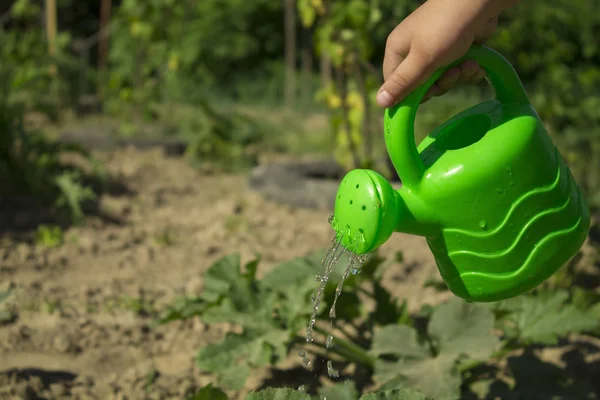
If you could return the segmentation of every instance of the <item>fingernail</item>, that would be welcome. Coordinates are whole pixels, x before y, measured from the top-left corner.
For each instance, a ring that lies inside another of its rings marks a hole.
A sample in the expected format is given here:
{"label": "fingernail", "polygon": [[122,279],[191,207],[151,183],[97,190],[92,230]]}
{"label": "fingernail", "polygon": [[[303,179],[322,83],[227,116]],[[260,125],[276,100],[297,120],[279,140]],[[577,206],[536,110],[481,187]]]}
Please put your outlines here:
{"label": "fingernail", "polygon": [[393,105],[394,99],[392,95],[387,91],[383,89],[378,92],[376,100],[380,107],[389,107]]}

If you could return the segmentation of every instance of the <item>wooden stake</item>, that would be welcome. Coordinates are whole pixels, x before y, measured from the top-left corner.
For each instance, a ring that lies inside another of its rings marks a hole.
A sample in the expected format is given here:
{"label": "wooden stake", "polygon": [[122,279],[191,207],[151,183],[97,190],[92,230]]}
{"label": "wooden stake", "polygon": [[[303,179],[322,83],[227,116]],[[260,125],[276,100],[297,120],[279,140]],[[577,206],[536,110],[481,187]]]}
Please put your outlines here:
{"label": "wooden stake", "polygon": [[296,88],[296,35],[295,12],[296,4],[295,0],[284,0],[284,17],[285,39],[285,62],[286,66],[284,82],[285,102],[286,107],[293,107],[295,102]]}
{"label": "wooden stake", "polygon": [[54,56],[56,53],[56,43],[55,45],[57,30],[57,19],[56,0],[46,0],[45,4],[46,8],[45,12],[46,16],[46,28],[47,36],[49,47],[49,53]]}
{"label": "wooden stake", "polygon": [[[57,13],[56,0],[45,0],[46,32],[48,43],[48,50],[51,57],[54,57],[56,54],[56,46],[57,24]],[[56,74],[57,70],[55,64],[51,64],[50,69],[50,74]]]}
{"label": "wooden stake", "polygon": [[101,0],[100,17],[100,31],[101,33],[99,38],[98,51],[99,69],[103,70],[107,68],[108,60],[109,35],[105,34],[104,31],[110,22],[112,5],[112,0]]}

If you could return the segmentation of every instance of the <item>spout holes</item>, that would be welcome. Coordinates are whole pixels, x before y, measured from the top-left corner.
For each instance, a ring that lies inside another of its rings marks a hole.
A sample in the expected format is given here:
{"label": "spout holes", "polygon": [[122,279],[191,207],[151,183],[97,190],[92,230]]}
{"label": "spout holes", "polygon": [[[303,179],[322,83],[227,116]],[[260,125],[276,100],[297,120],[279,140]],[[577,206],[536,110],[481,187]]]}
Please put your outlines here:
{"label": "spout holes", "polygon": [[361,207],[364,212],[366,210],[366,206],[364,205]]}
{"label": "spout holes", "polygon": [[359,188],[359,184],[357,184],[356,186],[357,190]]}
{"label": "spout holes", "polygon": [[350,199],[349,204],[352,205],[353,203],[352,199],[351,201]]}

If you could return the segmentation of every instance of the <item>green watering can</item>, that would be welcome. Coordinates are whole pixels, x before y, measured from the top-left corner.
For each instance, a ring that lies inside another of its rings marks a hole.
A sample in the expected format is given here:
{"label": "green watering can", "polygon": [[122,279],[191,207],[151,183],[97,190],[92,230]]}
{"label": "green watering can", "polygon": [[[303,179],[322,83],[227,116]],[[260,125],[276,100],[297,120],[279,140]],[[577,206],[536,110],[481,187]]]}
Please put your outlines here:
{"label": "green watering can", "polygon": [[[334,217],[331,223],[342,245],[357,254],[365,254],[373,251],[386,242],[395,231],[424,236],[434,256],[441,275],[449,288],[454,294],[468,301],[479,302],[497,301],[519,295],[531,290],[555,273],[576,254],[584,242],[590,226],[590,213],[585,200],[567,165],[548,135],[517,74],[509,62],[498,53],[484,46],[474,45],[463,58],[434,74],[426,83],[385,113],[385,143],[392,162],[402,182],[402,188],[395,191],[385,178],[371,170],[358,169],[349,172],[342,181],[336,195]],[[414,137],[414,122],[418,106],[429,87],[447,70],[467,59],[474,59],[487,73],[487,78],[495,93],[495,99],[474,106],[451,118],[428,135],[417,148]]]}

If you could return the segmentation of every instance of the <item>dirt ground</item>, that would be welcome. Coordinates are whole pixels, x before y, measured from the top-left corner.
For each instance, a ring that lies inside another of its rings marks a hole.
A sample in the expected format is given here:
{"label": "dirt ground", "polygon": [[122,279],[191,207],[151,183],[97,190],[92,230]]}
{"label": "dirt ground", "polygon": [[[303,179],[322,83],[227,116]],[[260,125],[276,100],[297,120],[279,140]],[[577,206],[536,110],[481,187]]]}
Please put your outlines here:
{"label": "dirt ground", "polygon": [[[109,173],[122,178],[133,194],[101,197],[102,210],[124,220],[121,224],[92,218],[85,227],[69,228],[65,233],[65,245],[52,249],[4,238],[0,251],[0,290],[14,288],[10,303],[19,314],[15,321],[0,327],[0,399],[180,399],[211,381],[211,377],[195,368],[193,358],[200,347],[224,334],[222,330],[208,328],[199,321],[179,321],[155,328],[151,327],[154,313],[179,295],[194,295],[201,290],[203,273],[212,262],[230,252],[239,251],[246,261],[258,251],[264,256],[259,274],[278,262],[328,246],[333,233],[327,222],[328,212],[296,209],[266,201],[247,189],[245,176],[203,176],[178,158],[165,158],[160,150],[121,149],[96,155],[108,165]],[[431,289],[422,289],[422,283],[437,272],[424,239],[396,234],[383,248],[383,254],[404,251],[405,266],[390,272],[400,277],[392,288],[395,294],[408,299],[413,309],[440,296]],[[258,388],[270,372],[254,376],[248,389]]]}

